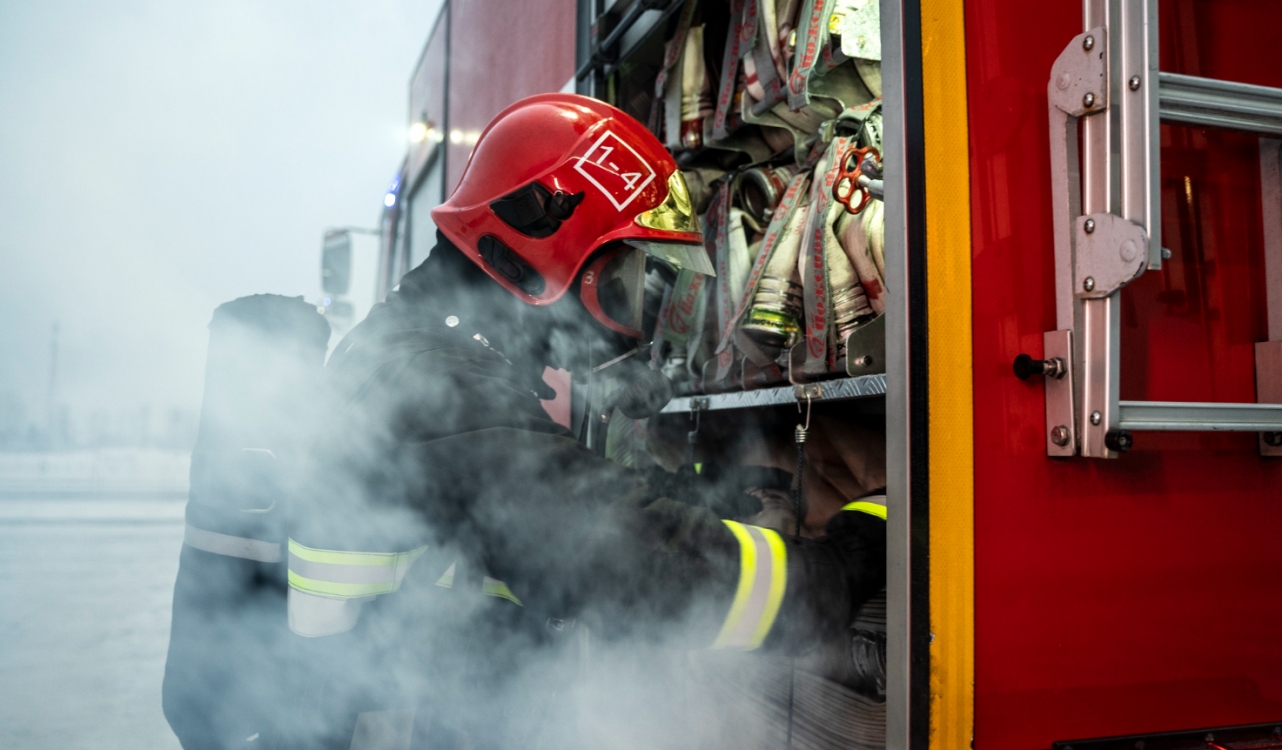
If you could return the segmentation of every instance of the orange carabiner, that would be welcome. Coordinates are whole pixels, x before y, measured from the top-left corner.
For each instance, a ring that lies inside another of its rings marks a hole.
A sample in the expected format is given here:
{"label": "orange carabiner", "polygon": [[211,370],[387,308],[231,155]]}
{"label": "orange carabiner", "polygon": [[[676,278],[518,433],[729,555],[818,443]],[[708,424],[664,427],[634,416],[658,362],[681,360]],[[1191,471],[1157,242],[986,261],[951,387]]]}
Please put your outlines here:
{"label": "orange carabiner", "polygon": [[[877,149],[871,146],[859,148],[852,145],[842,154],[838,175],[833,185],[833,195],[836,200],[844,205],[849,213],[858,214],[865,208],[870,198],[868,191],[857,184],[861,173],[860,168],[864,157],[870,154],[880,161],[880,155]],[[851,205],[857,194],[859,196],[857,205]]]}

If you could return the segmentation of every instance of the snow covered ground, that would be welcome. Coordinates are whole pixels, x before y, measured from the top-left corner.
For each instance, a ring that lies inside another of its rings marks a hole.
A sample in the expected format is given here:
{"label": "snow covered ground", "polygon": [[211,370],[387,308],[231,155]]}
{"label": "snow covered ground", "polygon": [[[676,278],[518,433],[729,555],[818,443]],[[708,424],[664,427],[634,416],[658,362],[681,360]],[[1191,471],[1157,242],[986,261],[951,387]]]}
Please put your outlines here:
{"label": "snow covered ground", "polygon": [[168,638],[171,595],[182,537],[187,468],[185,455],[143,451],[88,451],[62,454],[0,454],[0,650],[0,748],[174,749],[179,747],[161,712],[161,683]]}

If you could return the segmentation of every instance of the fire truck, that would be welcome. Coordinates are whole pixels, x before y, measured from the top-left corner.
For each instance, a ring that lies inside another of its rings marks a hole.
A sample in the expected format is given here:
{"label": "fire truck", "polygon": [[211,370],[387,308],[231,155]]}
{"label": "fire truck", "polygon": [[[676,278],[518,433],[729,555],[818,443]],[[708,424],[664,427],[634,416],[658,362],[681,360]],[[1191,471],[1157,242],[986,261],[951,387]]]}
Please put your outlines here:
{"label": "fire truck", "polygon": [[[849,287],[871,302],[877,291],[863,271],[838,291],[843,260],[803,241],[799,262],[815,259],[821,275],[776,294],[773,339],[738,335],[755,312],[752,284],[735,289],[710,279],[702,304],[703,349],[672,335],[663,365],[680,377],[664,416],[690,432],[693,462],[731,428],[791,430],[800,407],[884,434],[889,570],[884,623],[884,743],[892,748],[1282,748],[1282,43],[1282,7],[1245,0],[1092,0],[1039,3],[1005,0],[446,0],[409,83],[408,152],[382,203],[378,299],[436,242],[429,211],[453,190],[487,121],[516,99],[541,92],[570,91],[607,100],[651,126],[682,164],[719,265],[736,243],[710,236],[734,227],[750,238],[748,274],[765,266],[771,222],[785,224],[789,186],[801,186],[817,232],[823,218],[878,205],[880,303],[845,324],[815,317]],[[589,406],[576,394],[565,420],[576,427]]]}

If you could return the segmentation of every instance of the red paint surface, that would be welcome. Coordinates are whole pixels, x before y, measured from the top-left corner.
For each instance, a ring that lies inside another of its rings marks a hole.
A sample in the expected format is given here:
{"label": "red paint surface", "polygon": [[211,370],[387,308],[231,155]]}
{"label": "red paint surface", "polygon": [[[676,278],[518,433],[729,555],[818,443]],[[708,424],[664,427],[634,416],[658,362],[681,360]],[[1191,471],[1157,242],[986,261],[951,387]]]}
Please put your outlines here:
{"label": "red paint surface", "polygon": [[[1051,63],[1069,39],[1081,30],[1080,3],[1029,3],[1022,0],[980,0],[966,3],[973,224],[976,604],[976,749],[1046,748],[1053,740],[1282,720],[1282,461],[1259,458],[1254,434],[1137,433],[1135,450],[1115,461],[1046,458],[1042,383],[1018,381],[1010,372],[1017,353],[1041,354],[1041,333],[1056,327],[1046,88]],[[1162,271],[1147,274],[1123,292],[1122,399],[1254,401],[1253,342],[1266,338],[1262,272],[1258,153],[1254,137],[1211,131],[1163,127],[1163,242],[1175,255]],[[1161,3],[1162,70],[1282,87],[1282,46],[1277,6],[1243,0],[1174,0]]]}
{"label": "red paint surface", "polygon": [[[474,136],[482,131],[492,118],[510,104],[526,96],[560,90],[575,73],[575,26],[576,12],[574,0],[451,0],[452,23],[449,104],[449,129]],[[450,193],[458,183],[473,147],[469,143],[456,144],[447,137],[448,151],[446,194]]]}

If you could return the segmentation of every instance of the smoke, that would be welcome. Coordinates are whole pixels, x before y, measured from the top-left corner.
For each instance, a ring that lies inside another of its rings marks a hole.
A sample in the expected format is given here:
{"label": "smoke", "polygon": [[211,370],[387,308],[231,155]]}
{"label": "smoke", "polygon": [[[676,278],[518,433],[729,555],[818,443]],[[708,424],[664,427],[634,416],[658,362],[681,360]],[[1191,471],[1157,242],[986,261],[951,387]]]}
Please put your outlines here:
{"label": "smoke", "polygon": [[[187,519],[195,529],[278,544],[278,562],[220,555],[185,544],[176,595],[166,712],[189,746],[349,747],[353,734],[386,734],[358,714],[412,711],[415,747],[747,747],[743,734],[778,745],[776,734],[744,731],[754,721],[786,727],[778,690],[791,684],[789,663],[756,655],[691,655],[717,635],[735,572],[708,561],[683,562],[678,548],[703,542],[675,503],[644,505],[646,482],[671,481],[671,495],[715,507],[694,519],[748,518],[762,506],[744,500],[742,477],[646,476],[594,462],[550,424],[531,394],[546,363],[582,372],[621,353],[575,306],[519,309],[497,326],[493,296],[467,295],[406,315],[417,327],[367,325],[363,344],[396,352],[387,357],[355,348],[314,387],[312,375],[274,363],[250,333],[233,333],[220,360],[258,389],[257,412],[208,402],[201,422],[261,423],[262,432],[227,439],[201,434]],[[404,83],[436,8],[386,0],[360,6],[234,2],[207,6],[155,2],[6,4],[0,15],[0,257],[7,263],[0,303],[0,386],[6,403],[40,403],[45,396],[49,329],[61,323],[59,400],[81,410],[112,404],[198,408],[209,311],[221,302],[253,293],[316,294],[318,241],[325,226],[373,224],[384,187],[404,152]],[[318,549],[402,552],[421,549],[394,591],[357,601],[352,629],[307,639],[290,631],[286,590],[287,536]],[[634,433],[638,447],[687,450],[681,416],[669,441],[660,422]],[[485,594],[486,577],[503,582],[521,604]],[[463,321],[452,333],[439,327],[448,313]],[[649,454],[637,449],[631,461],[643,469]]]}
{"label": "smoke", "polygon": [[[713,747],[778,746],[778,736],[798,716],[798,734],[831,732],[833,690],[855,716],[876,727],[880,704],[844,688],[814,688],[825,661],[849,662],[848,645],[810,660],[810,702],[797,705],[792,662],[778,655],[699,653],[716,639],[738,579],[738,553],[719,535],[721,517],[751,520],[765,509],[754,488],[787,489],[787,473],[771,468],[770,436],[790,433],[787,421],[706,425],[708,450],[675,461],[703,460],[721,471],[672,474],[658,467],[645,448],[670,446],[685,417],[638,426],[618,413],[610,421],[638,439],[631,470],[595,457],[551,421],[538,401],[538,379],[547,364],[568,367],[583,389],[590,364],[616,357],[620,346],[569,294],[554,306],[529,307],[498,287],[452,248],[438,246],[432,257],[338,346],[322,373],[305,308],[294,309],[292,326],[262,325],[249,313],[234,326],[214,326],[197,463],[187,521],[226,534],[291,543],[278,562],[231,560],[184,547],[166,687],[166,714],[185,743],[215,737],[227,747],[254,735],[268,747],[349,747],[433,747]],[[401,554],[406,568],[392,592],[344,592],[297,581],[287,594],[286,573],[355,582],[370,571],[336,571],[345,559],[325,551]],[[875,450],[864,465],[843,469],[872,489],[885,473]],[[819,460],[813,485],[822,491],[844,483],[837,462]],[[250,465],[243,448],[273,450],[268,476]],[[876,431],[865,430],[863,440],[880,445]]]}

